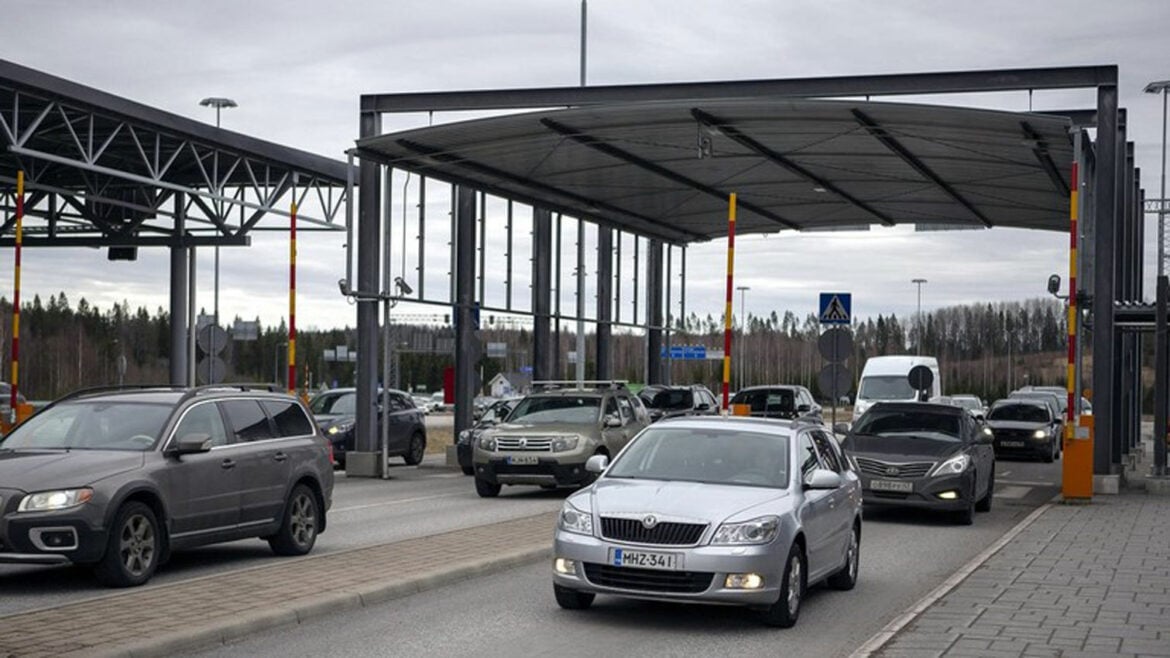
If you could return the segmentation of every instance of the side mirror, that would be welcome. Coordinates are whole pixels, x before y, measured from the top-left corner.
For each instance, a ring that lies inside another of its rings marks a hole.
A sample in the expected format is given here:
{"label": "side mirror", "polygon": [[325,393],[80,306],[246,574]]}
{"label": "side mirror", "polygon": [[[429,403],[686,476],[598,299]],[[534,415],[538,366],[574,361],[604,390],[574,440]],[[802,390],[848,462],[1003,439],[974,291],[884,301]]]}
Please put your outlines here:
{"label": "side mirror", "polygon": [[981,444],[994,444],[994,432],[989,428],[985,427],[977,433],[976,443]]}
{"label": "side mirror", "polygon": [[204,453],[209,452],[211,448],[211,436],[205,433],[192,433],[180,437],[173,451],[177,455]]}
{"label": "side mirror", "polygon": [[701,411],[706,411],[710,410],[710,405],[706,403],[700,403],[696,408],[696,410]]}
{"label": "side mirror", "polygon": [[604,422],[606,428],[612,428],[621,427],[623,423],[622,422],[621,418],[615,415],[607,415]]}
{"label": "side mirror", "polygon": [[815,469],[805,478],[804,485],[806,489],[816,490],[831,489],[836,489],[842,485],[842,480],[839,474],[826,469]]}
{"label": "side mirror", "polygon": [[608,467],[609,459],[607,455],[592,455],[587,461],[585,465],[585,470],[590,473],[601,474]]}
{"label": "side mirror", "polygon": [[833,431],[838,434],[848,434],[850,427],[845,423],[836,423],[833,427]]}
{"label": "side mirror", "polygon": [[797,407],[797,411],[801,413],[805,413],[810,411],[811,409],[810,405],[806,404],[802,404]]}

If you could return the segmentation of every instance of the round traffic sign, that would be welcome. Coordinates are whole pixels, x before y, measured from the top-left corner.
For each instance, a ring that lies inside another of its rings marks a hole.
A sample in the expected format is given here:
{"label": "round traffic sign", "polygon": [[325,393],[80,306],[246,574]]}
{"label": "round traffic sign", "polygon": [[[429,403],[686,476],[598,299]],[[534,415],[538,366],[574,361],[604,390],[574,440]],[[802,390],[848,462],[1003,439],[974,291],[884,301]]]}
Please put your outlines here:
{"label": "round traffic sign", "polygon": [[846,361],[852,355],[854,344],[851,330],[847,327],[834,327],[823,332],[818,339],[818,349],[823,358],[832,363],[838,363]]}
{"label": "round traffic sign", "polygon": [[934,377],[933,373],[929,367],[922,365],[912,367],[908,374],[909,383],[915,391],[926,391],[930,389],[934,381]]}
{"label": "round traffic sign", "polygon": [[818,386],[821,394],[836,400],[841,396],[850,393],[852,385],[852,379],[848,370],[841,363],[830,363],[823,367],[818,376]]}
{"label": "round traffic sign", "polygon": [[200,349],[206,354],[218,354],[224,350],[228,342],[228,333],[222,328],[213,324],[209,324],[200,329],[197,333],[196,338],[196,342]]}
{"label": "round traffic sign", "polygon": [[202,384],[217,384],[223,382],[226,374],[226,365],[223,359],[217,356],[205,357],[199,361],[196,367],[196,374],[198,381]]}

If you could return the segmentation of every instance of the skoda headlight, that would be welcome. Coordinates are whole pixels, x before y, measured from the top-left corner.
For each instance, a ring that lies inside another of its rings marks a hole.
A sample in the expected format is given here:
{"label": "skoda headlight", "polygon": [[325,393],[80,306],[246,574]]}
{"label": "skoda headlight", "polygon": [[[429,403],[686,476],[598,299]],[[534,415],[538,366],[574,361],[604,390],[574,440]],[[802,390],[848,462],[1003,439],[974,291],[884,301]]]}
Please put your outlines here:
{"label": "skoda headlight", "polygon": [[491,452],[496,450],[496,438],[490,434],[483,434],[478,440],[478,445],[480,449]]}
{"label": "skoda headlight", "polygon": [[711,541],[712,545],[738,545],[765,544],[771,542],[778,534],[781,520],[776,516],[763,516],[749,521],[723,524],[716,531]]}
{"label": "skoda headlight", "polygon": [[558,527],[563,530],[574,533],[593,536],[593,522],[592,515],[577,508],[566,500],[559,517]]}
{"label": "skoda headlight", "polygon": [[965,471],[970,464],[971,460],[968,454],[958,454],[944,461],[940,464],[931,472],[930,476],[941,476],[959,474]]}
{"label": "skoda headlight", "polygon": [[1047,439],[1049,436],[1047,430],[1042,429],[1038,429],[1033,433],[1032,438],[1036,440],[1040,440]]}
{"label": "skoda headlight", "polygon": [[37,512],[61,510],[77,506],[86,503],[92,498],[93,490],[88,488],[73,489],[39,492],[27,495],[21,501],[18,507],[19,512]]}
{"label": "skoda headlight", "polygon": [[552,443],[552,452],[564,452],[571,451],[577,448],[579,441],[579,436],[573,435],[555,438]]}

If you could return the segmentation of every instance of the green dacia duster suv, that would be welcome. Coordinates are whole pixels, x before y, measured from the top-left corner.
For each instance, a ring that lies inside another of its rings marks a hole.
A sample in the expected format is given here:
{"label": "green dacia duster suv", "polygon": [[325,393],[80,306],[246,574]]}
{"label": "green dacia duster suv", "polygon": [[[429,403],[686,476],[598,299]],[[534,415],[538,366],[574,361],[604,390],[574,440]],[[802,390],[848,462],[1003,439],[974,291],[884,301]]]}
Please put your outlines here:
{"label": "green dacia duster suv", "polygon": [[[650,422],[643,404],[620,382],[591,382],[584,383],[590,388],[546,388],[523,398],[504,422],[482,433],[474,444],[473,463],[477,494],[483,497],[496,497],[504,484],[530,484],[548,488],[590,484],[595,476],[584,469],[585,462],[595,454],[615,455]],[[534,382],[535,387],[554,385],[549,382]]]}

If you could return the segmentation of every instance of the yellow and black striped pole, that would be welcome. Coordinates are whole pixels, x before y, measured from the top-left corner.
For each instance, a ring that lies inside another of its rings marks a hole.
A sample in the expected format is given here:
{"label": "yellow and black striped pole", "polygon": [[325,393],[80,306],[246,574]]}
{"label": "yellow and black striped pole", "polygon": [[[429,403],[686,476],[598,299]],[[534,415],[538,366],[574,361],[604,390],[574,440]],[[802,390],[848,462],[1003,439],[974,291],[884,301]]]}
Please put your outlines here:
{"label": "yellow and black striped pole", "polygon": [[729,197],[728,220],[727,267],[725,308],[725,324],[722,389],[722,404],[725,412],[730,410],[729,394],[730,384],[732,332],[732,308],[734,264],[734,246],[736,219],[737,193],[731,193]]}
{"label": "yellow and black striped pole", "polygon": [[14,286],[12,322],[10,401],[10,417],[7,421],[15,425],[16,420],[19,379],[19,357],[21,269],[24,203],[24,171],[17,171],[17,178],[16,217],[15,222]]}
{"label": "yellow and black striped pole", "polygon": [[290,256],[289,279],[289,326],[287,359],[288,363],[287,370],[287,387],[290,394],[295,395],[297,386],[296,371],[296,271],[296,227],[297,205],[294,200],[291,205],[290,218]]}

